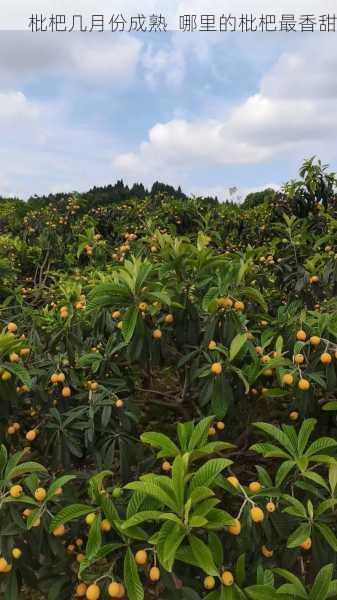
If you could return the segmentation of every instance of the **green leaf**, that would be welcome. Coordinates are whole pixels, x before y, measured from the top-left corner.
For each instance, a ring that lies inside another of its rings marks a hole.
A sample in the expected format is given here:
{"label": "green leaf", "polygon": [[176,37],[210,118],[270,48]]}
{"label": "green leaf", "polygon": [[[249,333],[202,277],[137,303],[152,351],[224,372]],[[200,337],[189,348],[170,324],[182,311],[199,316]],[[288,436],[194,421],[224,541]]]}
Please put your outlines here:
{"label": "green leaf", "polygon": [[257,422],[253,425],[275,439],[277,441],[289,452],[291,456],[295,457],[294,449],[287,435],[282,431],[278,428],[269,423]]}
{"label": "green leaf", "polygon": [[192,550],[193,555],[199,566],[206,574],[214,576],[218,576],[218,570],[216,566],[211,552],[207,545],[199,538],[192,535],[190,535],[188,539]]}
{"label": "green leaf", "polygon": [[9,481],[27,474],[28,473],[47,472],[47,469],[38,463],[34,462],[27,461],[13,468],[9,471],[6,470],[5,478]]}
{"label": "green leaf", "polygon": [[182,456],[177,456],[174,460],[172,467],[172,481],[173,487],[177,501],[177,504],[180,511],[183,507],[184,503],[185,480],[186,468],[186,464]]}
{"label": "green leaf", "polygon": [[76,478],[76,476],[72,475],[65,475],[58,478],[50,484],[46,498],[46,502],[47,501],[54,496],[58,488],[62,488],[65,484]]}
{"label": "green leaf", "polygon": [[160,457],[165,457],[178,456],[180,453],[179,448],[173,443],[169,437],[163,434],[155,432],[144,432],[140,437],[142,443],[150,445],[161,450]]}
{"label": "green leaf", "polygon": [[50,523],[49,528],[50,533],[59,526],[68,522],[86,515],[93,511],[93,507],[88,505],[80,504],[75,504],[68,506],[63,509],[53,517]]}
{"label": "green leaf", "polygon": [[246,577],[246,554],[242,553],[238,558],[235,565],[235,581],[241,586],[243,585]]}
{"label": "green leaf", "polygon": [[285,569],[279,568],[274,568],[273,571],[275,573],[289,582],[296,588],[296,594],[302,598],[307,598],[307,594],[305,588],[300,580],[296,575],[289,571]]}
{"label": "green leaf", "polygon": [[175,512],[178,512],[179,509],[176,502],[175,498],[171,497],[156,481],[150,480],[143,481],[131,482],[125,486],[125,489],[129,489],[133,490],[137,492],[141,492],[157,500],[162,504],[165,505]]}
{"label": "green leaf", "polygon": [[337,538],[335,534],[331,528],[326,524],[324,523],[320,523],[316,522],[315,524],[315,528],[319,531],[326,541],[335,552],[337,552]]}
{"label": "green leaf", "polygon": [[7,576],[6,581],[5,592],[3,598],[3,600],[19,600],[19,589],[17,580],[17,576],[15,570],[12,570],[9,576]]}
{"label": "green leaf", "polygon": [[101,546],[102,537],[101,532],[101,519],[100,515],[96,515],[94,520],[90,527],[86,549],[86,558],[89,560],[95,556]]}
{"label": "green leaf", "polygon": [[172,572],[173,565],[175,560],[176,554],[177,551],[184,539],[186,534],[185,530],[180,526],[175,523],[167,534],[162,545],[158,547],[158,557],[160,561],[163,566],[168,572]]}
{"label": "green leaf", "polygon": [[19,364],[7,363],[6,364],[6,370],[10,372],[18,378],[23,384],[28,386],[30,389],[32,385],[32,381],[29,373],[26,368]]}
{"label": "green leaf", "polygon": [[122,325],[122,332],[125,342],[129,343],[133,336],[136,326],[139,314],[139,311],[137,307],[131,305],[126,312],[123,318]]}
{"label": "green leaf", "polygon": [[287,545],[288,548],[294,548],[300,546],[306,539],[310,537],[311,532],[311,528],[309,524],[302,524],[293,532],[292,532],[288,538]]}
{"label": "green leaf", "polygon": [[216,533],[212,532],[211,531],[208,535],[208,545],[217,567],[220,569],[224,561],[223,546],[221,541],[219,537]]}
{"label": "green leaf", "polygon": [[129,600],[144,600],[144,590],[142,584],[140,580],[137,566],[134,557],[130,548],[128,548],[125,555],[124,564],[124,580]]}
{"label": "green leaf", "polygon": [[238,333],[233,339],[230,346],[229,354],[229,358],[230,362],[232,362],[247,341],[247,334],[245,333]]}
{"label": "green leaf", "polygon": [[221,472],[233,462],[228,459],[220,459],[212,459],[208,461],[198,469],[192,478],[190,485],[190,492],[191,492],[198,487],[202,486],[209,487],[214,481]]}
{"label": "green leaf", "polygon": [[317,575],[314,583],[309,595],[309,600],[323,600],[328,592],[332,577],[333,571],[333,567],[332,563],[327,565],[323,566]]}
{"label": "green leaf", "polygon": [[178,516],[173,513],[169,513],[158,511],[140,511],[125,521],[121,526],[122,530],[129,529],[127,528],[133,527],[141,523],[149,521],[166,520],[172,521],[179,524],[180,522]]}
{"label": "green leaf", "polygon": [[329,482],[332,494],[334,494],[337,484],[337,464],[331,464],[329,467]]}
{"label": "green leaf", "polygon": [[294,461],[290,460],[289,460],[282,462],[278,469],[275,478],[275,482],[276,486],[280,486],[289,473],[293,468],[295,465]]}
{"label": "green leaf", "polygon": [[307,419],[305,420],[304,420],[299,431],[298,436],[298,451],[300,455],[303,453],[310,437],[316,425],[317,421],[316,419]]}
{"label": "green leaf", "polygon": [[337,441],[332,438],[326,437],[321,437],[313,442],[309,447],[306,452],[307,457],[308,456],[312,456],[316,454],[321,452],[322,450],[331,449],[337,446]]}
{"label": "green leaf", "polygon": [[214,416],[212,415],[203,419],[195,426],[188,445],[188,451],[191,451],[200,446],[202,447],[206,444],[208,436],[208,431],[210,424],[214,421]]}

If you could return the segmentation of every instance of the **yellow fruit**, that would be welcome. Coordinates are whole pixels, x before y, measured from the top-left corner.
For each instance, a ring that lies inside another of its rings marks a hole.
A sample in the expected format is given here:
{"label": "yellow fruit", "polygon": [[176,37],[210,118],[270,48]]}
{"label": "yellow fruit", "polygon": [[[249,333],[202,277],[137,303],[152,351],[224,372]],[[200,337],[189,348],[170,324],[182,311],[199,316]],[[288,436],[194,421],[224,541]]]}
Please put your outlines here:
{"label": "yellow fruit", "polygon": [[7,429],[7,433],[10,435],[12,435],[16,433],[16,430],[14,426],[9,426]]}
{"label": "yellow fruit", "polygon": [[172,324],[174,320],[174,318],[172,314],[167,314],[164,319],[164,322],[167,324]]}
{"label": "yellow fruit", "polygon": [[237,519],[235,519],[235,524],[227,527],[227,531],[232,535],[238,536],[241,532],[241,524],[239,520]]}
{"label": "yellow fruit", "polygon": [[297,364],[303,364],[304,362],[304,356],[301,354],[296,354],[294,357],[294,362]]}
{"label": "yellow fruit", "polygon": [[4,381],[9,381],[12,377],[11,373],[8,371],[4,371],[1,376],[1,379]]}
{"label": "yellow fruit", "polygon": [[215,375],[217,375],[221,374],[222,370],[222,366],[220,362],[216,362],[211,365],[211,373]]}
{"label": "yellow fruit", "polygon": [[135,557],[135,562],[139,565],[144,565],[147,561],[148,558],[147,553],[145,550],[140,550],[136,552]]}
{"label": "yellow fruit", "polygon": [[5,558],[1,557],[0,558],[0,573],[4,573],[7,572],[8,564],[7,560]]}
{"label": "yellow fruit", "polygon": [[257,493],[261,490],[261,486],[262,487],[260,483],[256,481],[254,481],[249,484],[249,491],[253,493]]}
{"label": "yellow fruit", "polygon": [[10,352],[9,358],[10,362],[14,363],[18,363],[20,359],[19,355],[17,353],[13,352],[11,354]]}
{"label": "yellow fruit", "polygon": [[35,490],[34,495],[35,499],[39,502],[43,502],[45,500],[47,493],[45,489],[41,487]]}
{"label": "yellow fruit", "polygon": [[116,582],[111,582],[108,588],[108,593],[109,597],[114,598],[123,598],[125,594],[124,586],[120,583]]}
{"label": "yellow fruit", "polygon": [[110,521],[107,519],[103,519],[100,526],[101,530],[105,532],[109,532],[110,531],[112,527]]}
{"label": "yellow fruit", "polygon": [[21,557],[22,553],[22,551],[18,548],[13,548],[12,551],[12,555],[14,559],[19,559]]}
{"label": "yellow fruit", "polygon": [[90,514],[86,515],[85,520],[86,524],[90,526],[94,521],[96,517],[96,514],[94,513],[88,513]]}
{"label": "yellow fruit", "polygon": [[321,354],[320,359],[322,363],[322,364],[327,365],[331,363],[332,359],[331,355],[327,352],[325,352]]}
{"label": "yellow fruit", "polygon": [[270,501],[266,504],[266,508],[267,512],[271,513],[275,512],[276,508],[276,504],[275,506],[274,502]]}
{"label": "yellow fruit", "polygon": [[234,582],[234,578],[232,573],[229,571],[224,571],[222,574],[221,578],[222,582],[225,586],[232,586]]}
{"label": "yellow fruit", "polygon": [[215,580],[213,576],[208,576],[204,578],[204,582],[203,582],[205,590],[212,590],[215,586]]}
{"label": "yellow fruit", "polygon": [[260,346],[256,346],[255,349],[256,353],[258,354],[262,354],[263,350],[264,349]]}
{"label": "yellow fruit", "polygon": [[81,583],[79,584],[78,584],[75,590],[75,595],[78,597],[83,597],[86,595],[87,587],[85,583]]}
{"label": "yellow fruit", "polygon": [[20,356],[23,357],[28,356],[30,353],[31,349],[29,348],[22,348],[20,351]]}
{"label": "yellow fruit", "polygon": [[83,553],[79,553],[76,558],[77,562],[81,563],[85,558],[85,555]]}
{"label": "yellow fruit", "polygon": [[65,380],[65,375],[64,373],[61,373],[57,374],[57,382],[59,383],[63,383]]}
{"label": "yellow fruit", "polygon": [[55,491],[54,494],[58,496],[62,494],[63,492],[63,491],[62,487],[58,487]]}
{"label": "yellow fruit", "polygon": [[269,377],[273,376],[273,369],[269,368],[268,369],[264,369],[263,374],[264,376]]}
{"label": "yellow fruit", "polygon": [[310,339],[310,344],[313,346],[317,346],[319,345],[321,340],[320,341],[320,337],[316,336],[311,336]]}
{"label": "yellow fruit", "polygon": [[156,340],[158,340],[162,338],[162,333],[160,329],[155,329],[152,334],[152,337]]}
{"label": "yellow fruit", "polygon": [[216,435],[216,429],[213,427],[209,427],[208,432],[208,436],[212,436]]}
{"label": "yellow fruit", "polygon": [[27,441],[34,441],[36,439],[37,435],[37,431],[35,430],[29,430],[26,434],[25,438],[26,436]]}
{"label": "yellow fruit", "polygon": [[99,586],[96,584],[92,584],[87,588],[86,595],[87,600],[97,600],[100,598],[101,592]]}
{"label": "yellow fruit", "polygon": [[39,527],[41,522],[41,519],[38,517],[37,516],[32,525],[32,527],[36,528],[34,527]]}
{"label": "yellow fruit", "polygon": [[53,373],[50,378],[51,383],[55,384],[56,383],[58,382],[58,375],[57,373]]}
{"label": "yellow fruit", "polygon": [[253,522],[258,523],[262,522],[264,518],[264,514],[261,508],[257,506],[254,506],[250,511],[251,518]]}
{"label": "yellow fruit", "polygon": [[309,390],[310,386],[310,382],[307,380],[303,378],[301,378],[298,383],[298,387],[301,391],[305,391]]}
{"label": "yellow fruit", "polygon": [[296,339],[299,341],[305,341],[307,336],[304,330],[298,330],[296,334]]}
{"label": "yellow fruit", "polygon": [[9,322],[7,325],[7,331],[11,333],[15,333],[17,330],[17,325],[13,322]]}
{"label": "yellow fruit", "polygon": [[294,411],[290,412],[289,416],[290,420],[294,421],[298,420],[299,415],[298,411]]}
{"label": "yellow fruit", "polygon": [[83,544],[83,539],[79,538],[78,537],[75,541],[75,543],[77,547],[81,547]]}
{"label": "yellow fruit", "polygon": [[167,461],[165,461],[163,462],[161,467],[164,472],[166,472],[170,471],[172,467],[171,468],[171,464]]}
{"label": "yellow fruit", "polygon": [[261,552],[265,558],[271,558],[273,555],[273,550],[269,549],[264,545],[261,548]]}
{"label": "yellow fruit", "polygon": [[89,386],[91,391],[97,391],[98,387],[98,383],[96,382],[91,382]]}
{"label": "yellow fruit", "polygon": [[10,489],[10,496],[14,498],[17,498],[21,496],[23,492],[23,489],[21,485],[13,485]]}
{"label": "yellow fruit", "polygon": [[138,308],[141,312],[146,312],[148,309],[148,304],[144,302],[140,302],[142,303],[139,303]]}
{"label": "yellow fruit", "polygon": [[239,312],[240,312],[244,311],[245,307],[244,303],[240,301],[236,301],[234,304],[234,309]]}
{"label": "yellow fruit", "polygon": [[300,546],[302,549],[307,551],[310,550],[311,546],[312,546],[312,542],[311,538],[307,538]]}
{"label": "yellow fruit", "polygon": [[211,350],[215,350],[217,346],[216,342],[213,340],[211,340],[208,345],[208,349]]}
{"label": "yellow fruit", "polygon": [[117,311],[112,312],[112,318],[116,320],[119,319],[121,315],[120,311],[117,310]]}
{"label": "yellow fruit", "polygon": [[19,431],[20,429],[20,424],[18,422],[14,422],[13,425],[13,426],[15,430],[15,431]]}
{"label": "yellow fruit", "polygon": [[315,284],[319,282],[319,277],[316,275],[312,275],[314,276],[311,276],[309,280],[310,284]]}
{"label": "yellow fruit", "polygon": [[268,355],[263,355],[261,359],[261,361],[263,364],[267,364],[271,361],[271,357]]}
{"label": "yellow fruit", "polygon": [[159,581],[160,577],[160,571],[158,567],[153,566],[150,570],[149,575],[150,580],[153,582]]}
{"label": "yellow fruit", "polygon": [[292,385],[294,380],[292,375],[289,373],[285,374],[284,374],[282,378],[282,384],[285,385]]}
{"label": "yellow fruit", "polygon": [[218,421],[216,424],[217,429],[220,431],[224,430],[225,426],[224,422],[222,421]]}
{"label": "yellow fruit", "polygon": [[[233,302],[231,298],[227,297],[220,299],[221,303],[220,305],[228,309],[232,307],[233,306]],[[219,301],[218,302],[219,304]]]}
{"label": "yellow fruit", "polygon": [[115,402],[116,409],[117,408],[123,408],[124,404],[123,400],[119,399]]}
{"label": "yellow fruit", "polygon": [[52,531],[54,532],[52,532],[55,537],[62,537],[65,533],[65,529],[64,525],[61,525],[59,526]]}
{"label": "yellow fruit", "polygon": [[66,398],[70,397],[71,395],[71,390],[69,386],[66,386],[62,388],[62,392],[61,392],[63,397]]}
{"label": "yellow fruit", "polygon": [[238,478],[234,476],[231,476],[227,477],[227,480],[233,487],[238,488],[240,484]]}

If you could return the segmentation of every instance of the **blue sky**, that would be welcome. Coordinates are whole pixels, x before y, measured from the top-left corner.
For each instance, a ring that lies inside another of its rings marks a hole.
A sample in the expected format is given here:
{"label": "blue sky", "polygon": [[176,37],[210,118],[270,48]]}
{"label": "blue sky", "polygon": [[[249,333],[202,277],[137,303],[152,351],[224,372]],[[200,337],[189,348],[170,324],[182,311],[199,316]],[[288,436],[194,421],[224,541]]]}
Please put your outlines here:
{"label": "blue sky", "polygon": [[237,186],[242,197],[249,191],[272,185],[276,186],[295,176],[301,160],[316,153],[334,168],[337,162],[336,134],[337,122],[336,44],[334,34],[242,34],[184,33],[171,31],[164,34],[90,34],[90,39],[79,33],[32,35],[28,32],[8,32],[0,31],[0,195],[14,194],[24,197],[37,193],[83,191],[94,185],[104,185],[121,178],[130,183],[141,181],[147,185],[157,180],[181,186],[188,193],[217,195],[222,199],[228,197],[228,187]]}

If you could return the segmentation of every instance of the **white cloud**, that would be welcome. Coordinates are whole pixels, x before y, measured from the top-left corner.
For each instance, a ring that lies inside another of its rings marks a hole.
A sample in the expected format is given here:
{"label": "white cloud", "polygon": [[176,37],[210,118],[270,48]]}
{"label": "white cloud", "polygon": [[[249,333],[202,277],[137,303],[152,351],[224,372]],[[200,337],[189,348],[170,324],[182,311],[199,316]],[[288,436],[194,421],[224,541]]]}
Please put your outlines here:
{"label": "white cloud", "polygon": [[109,83],[117,90],[124,87],[131,79],[139,62],[143,43],[139,38],[126,34],[113,36],[107,32],[101,34],[94,33],[85,38],[79,33],[54,35],[49,32],[40,36],[24,32],[2,32],[0,36],[0,63],[1,87],[15,83],[31,79],[37,76],[41,77],[41,73],[50,77],[67,76],[73,81],[84,80],[90,82],[103,79],[105,83]]}
{"label": "white cloud", "polygon": [[0,121],[6,122],[1,126],[8,126],[10,121],[15,120],[16,124],[18,120],[23,121],[21,120],[36,121],[38,118],[40,113],[37,105],[29,101],[23,93],[16,91],[6,92],[0,93]]}
{"label": "white cloud", "polygon": [[[258,91],[216,118],[195,120],[177,119],[153,125],[148,133],[148,139],[141,144],[136,151],[119,155],[114,158],[114,166],[125,176],[133,178],[145,177],[154,170],[165,169],[165,173],[172,171],[179,173],[200,167],[218,167],[222,165],[253,164],[264,162],[276,157],[287,157],[297,155],[301,158],[311,152],[316,153],[323,144],[333,144],[337,128],[337,85],[329,83],[335,80],[337,58],[326,59],[331,48],[330,43],[311,60],[313,45],[306,43],[294,52],[282,55],[269,72],[263,77]],[[289,90],[289,77],[292,85]],[[317,86],[311,82],[322,83]],[[305,91],[303,95],[302,80]]]}

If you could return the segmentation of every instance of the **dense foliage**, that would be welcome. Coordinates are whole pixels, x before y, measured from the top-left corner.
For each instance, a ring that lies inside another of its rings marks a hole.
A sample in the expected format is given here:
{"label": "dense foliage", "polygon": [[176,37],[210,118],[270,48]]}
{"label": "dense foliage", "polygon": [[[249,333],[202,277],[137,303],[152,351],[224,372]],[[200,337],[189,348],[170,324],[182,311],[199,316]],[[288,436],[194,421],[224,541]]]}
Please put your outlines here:
{"label": "dense foliage", "polygon": [[299,180],[290,182],[278,194],[270,190],[248,197],[243,205],[221,204],[215,199],[188,198],[179,190],[157,183],[149,193],[139,184],[130,190],[121,183],[78,195],[0,201],[0,290],[2,330],[0,341],[0,595],[6,600],[35,597],[62,600],[75,597],[179,600],[269,600],[276,594],[280,600],[337,598],[337,423],[337,229],[336,178],[312,158],[304,163]]}

